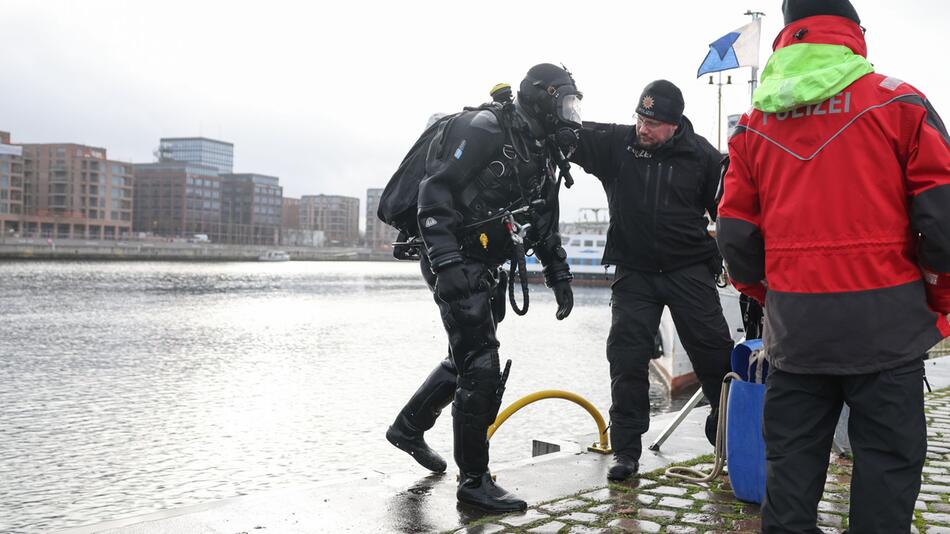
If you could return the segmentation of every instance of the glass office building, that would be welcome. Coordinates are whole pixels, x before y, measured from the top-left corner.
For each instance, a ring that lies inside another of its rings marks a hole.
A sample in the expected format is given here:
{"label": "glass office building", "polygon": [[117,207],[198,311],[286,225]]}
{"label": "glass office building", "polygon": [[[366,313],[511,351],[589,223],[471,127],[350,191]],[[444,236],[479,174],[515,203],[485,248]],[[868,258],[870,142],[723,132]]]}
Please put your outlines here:
{"label": "glass office building", "polygon": [[190,138],[161,138],[159,148],[159,161],[165,161],[169,160],[199,164],[216,168],[219,174],[233,173],[233,144],[201,137],[192,137]]}
{"label": "glass office building", "polygon": [[221,242],[223,230],[221,223],[221,181],[216,168],[188,162],[166,161],[146,164],[136,164],[133,169],[136,180],[134,197],[135,205],[133,228],[135,232],[145,232],[158,236],[190,238],[197,234],[207,235],[214,242]]}
{"label": "glass office building", "polygon": [[222,242],[236,244],[251,244],[274,245],[279,243],[283,191],[278,178],[254,173],[242,173],[238,174],[224,174],[220,176],[222,183],[222,220],[224,231]]}

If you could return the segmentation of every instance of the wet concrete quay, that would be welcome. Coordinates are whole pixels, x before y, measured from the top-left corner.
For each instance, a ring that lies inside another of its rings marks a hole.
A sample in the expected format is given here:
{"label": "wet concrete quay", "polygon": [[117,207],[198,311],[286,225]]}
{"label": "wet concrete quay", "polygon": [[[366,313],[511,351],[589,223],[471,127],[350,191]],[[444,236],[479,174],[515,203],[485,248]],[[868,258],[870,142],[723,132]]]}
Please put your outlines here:
{"label": "wet concrete quay", "polygon": [[[726,473],[709,484],[690,484],[665,476],[662,469],[641,475],[637,482],[613,484],[597,490],[565,497],[530,508],[526,513],[489,518],[457,530],[457,533],[487,534],[492,533],[560,533],[583,534],[623,532],[681,534],[749,534],[761,531],[760,508],[757,504],[740,502],[734,497]],[[915,520],[909,532],[928,534],[950,534],[950,393],[950,389],[945,388],[927,396],[928,454],[922,477],[922,487],[915,506]],[[849,507],[849,490],[852,474],[852,462],[846,457],[832,454],[822,499],[819,504],[818,527],[826,534],[840,534],[847,531]],[[696,467],[706,472],[712,469],[711,457],[704,455]]]}
{"label": "wet concrete quay", "polygon": [[[248,496],[68,530],[69,534],[105,533],[114,534],[377,532],[447,532],[478,533],[514,532],[582,534],[616,532],[638,532],[680,534],[759,532],[759,506],[735,500],[725,474],[710,484],[690,484],[666,477],[662,472],[669,464],[693,463],[708,469],[712,451],[703,434],[703,422],[708,408],[695,409],[658,452],[644,450],[639,481],[608,485],[605,477],[610,457],[584,451],[595,440],[593,435],[569,439],[538,439],[559,445],[562,451],[514,463],[493,466],[501,485],[529,501],[528,512],[490,517],[455,502],[455,474],[430,475],[407,460],[405,471],[397,473],[369,472],[356,478]],[[927,374],[935,393],[926,395],[929,449],[912,533],[931,534],[950,533],[950,357],[927,362]],[[833,454],[819,516],[819,527],[828,534],[846,530],[851,466],[848,460]],[[654,417],[650,432],[643,438],[646,446],[676,414]]]}

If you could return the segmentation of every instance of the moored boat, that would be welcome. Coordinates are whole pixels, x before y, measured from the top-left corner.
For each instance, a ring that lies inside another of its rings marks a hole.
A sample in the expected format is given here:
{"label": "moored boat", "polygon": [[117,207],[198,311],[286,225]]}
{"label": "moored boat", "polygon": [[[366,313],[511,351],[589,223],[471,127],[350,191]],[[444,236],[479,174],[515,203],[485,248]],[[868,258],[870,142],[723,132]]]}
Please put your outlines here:
{"label": "moored boat", "polygon": [[269,262],[281,262],[290,260],[290,256],[287,252],[283,251],[273,250],[269,250],[263,254],[258,257],[258,261]]}

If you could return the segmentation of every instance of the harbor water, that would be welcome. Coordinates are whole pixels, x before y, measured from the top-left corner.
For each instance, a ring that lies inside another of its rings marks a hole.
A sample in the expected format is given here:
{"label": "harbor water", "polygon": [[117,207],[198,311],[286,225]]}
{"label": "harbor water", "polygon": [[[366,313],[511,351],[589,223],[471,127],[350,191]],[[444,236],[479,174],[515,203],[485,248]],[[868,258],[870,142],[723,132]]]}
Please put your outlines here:
{"label": "harbor water", "polygon": [[[45,532],[237,496],[355,476],[362,473],[424,471],[384,440],[384,432],[402,405],[448,349],[436,308],[415,263],[357,262],[217,263],[100,262],[22,262],[0,264],[0,532]],[[575,287],[575,308],[568,320],[556,321],[554,297],[544,286],[534,285],[528,315],[520,318],[510,311],[499,329],[502,359],[514,360],[503,406],[541,389],[566,389],[589,399],[606,417],[611,395],[604,345],[611,318],[607,287]],[[512,417],[492,438],[492,462],[507,462],[531,456],[531,439],[595,433],[595,424],[583,409],[558,399],[533,404]],[[448,408],[426,439],[451,462],[451,417]],[[651,398],[655,413],[675,409],[661,385],[654,383]]]}

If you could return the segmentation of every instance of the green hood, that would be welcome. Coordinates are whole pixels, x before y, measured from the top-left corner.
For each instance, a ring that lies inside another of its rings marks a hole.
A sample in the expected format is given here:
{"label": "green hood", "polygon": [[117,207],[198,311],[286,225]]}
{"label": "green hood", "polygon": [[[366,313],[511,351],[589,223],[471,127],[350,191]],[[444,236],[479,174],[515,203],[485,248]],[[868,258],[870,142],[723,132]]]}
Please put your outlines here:
{"label": "green hood", "polygon": [[863,57],[854,53],[850,48],[840,45],[809,43],[798,43],[778,49],[773,53],[763,71],[760,84],[753,96],[753,107],[761,111],[775,113],[788,111],[803,106],[822,102],[837,94],[859,78],[874,71],[872,65]]}

